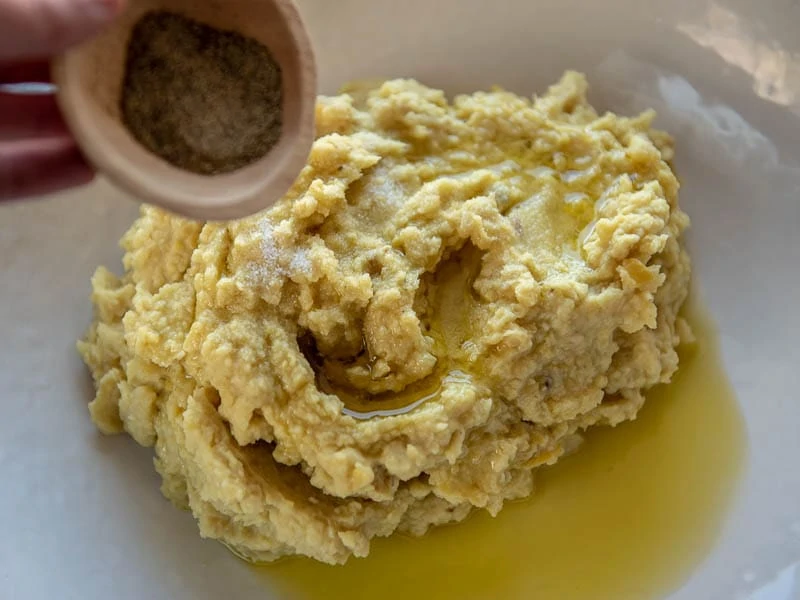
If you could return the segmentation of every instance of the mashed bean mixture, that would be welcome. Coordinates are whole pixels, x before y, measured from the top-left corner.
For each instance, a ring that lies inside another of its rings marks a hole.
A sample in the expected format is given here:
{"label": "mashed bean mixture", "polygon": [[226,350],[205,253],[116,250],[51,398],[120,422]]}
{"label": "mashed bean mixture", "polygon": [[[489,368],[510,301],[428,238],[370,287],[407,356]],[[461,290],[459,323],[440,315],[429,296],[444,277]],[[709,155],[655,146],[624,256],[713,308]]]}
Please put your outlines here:
{"label": "mashed bean mixture", "polygon": [[462,520],[477,507],[496,515],[506,501],[532,494],[536,470],[578,447],[584,429],[634,419],[650,386],[670,380],[678,365],[676,346],[692,334],[677,314],[687,294],[690,266],[680,238],[689,221],[677,204],[678,183],[669,165],[673,154],[671,138],[651,128],[652,112],[631,118],[597,113],[587,102],[585,77],[570,71],[544,95],[532,100],[501,90],[458,96],[450,103],[442,92],[408,79],[353,87],[336,96],[318,99],[317,136],[308,164],[286,197],[270,210],[235,223],[193,223],[147,206],[123,239],[125,273],[120,279],[101,267],[92,280],[96,319],[79,348],[97,383],[90,414],[103,433],[128,433],[141,445],[154,447],[164,495],[193,512],[203,536],[219,539],[243,557],[259,562],[299,553],[332,564],[369,553],[371,539],[399,532],[422,536],[430,527]]}

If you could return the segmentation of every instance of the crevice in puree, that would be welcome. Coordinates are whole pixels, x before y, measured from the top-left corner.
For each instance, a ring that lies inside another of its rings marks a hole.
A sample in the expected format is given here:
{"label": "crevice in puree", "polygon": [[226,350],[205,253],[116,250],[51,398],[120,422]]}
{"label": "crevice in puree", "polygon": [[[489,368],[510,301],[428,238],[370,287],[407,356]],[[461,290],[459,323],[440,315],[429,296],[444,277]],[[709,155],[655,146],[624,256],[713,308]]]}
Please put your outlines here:
{"label": "crevice in puree", "polygon": [[[468,242],[443,259],[433,271],[421,274],[413,307],[419,322],[421,334],[430,341],[435,364],[431,372],[404,385],[402,389],[373,392],[359,385],[360,380],[368,379],[373,383],[381,377],[372,371],[379,358],[371,351],[366,335],[362,335],[361,344],[357,352],[348,356],[327,356],[320,350],[312,332],[305,329],[297,338],[298,347],[314,372],[316,385],[320,391],[337,397],[343,404],[342,414],[361,420],[405,414],[439,397],[444,385],[455,383],[473,383],[478,374],[470,341],[473,336],[475,306],[479,299],[473,285],[481,264],[482,254],[473,244]],[[381,270],[372,263],[371,274],[377,277]]]}

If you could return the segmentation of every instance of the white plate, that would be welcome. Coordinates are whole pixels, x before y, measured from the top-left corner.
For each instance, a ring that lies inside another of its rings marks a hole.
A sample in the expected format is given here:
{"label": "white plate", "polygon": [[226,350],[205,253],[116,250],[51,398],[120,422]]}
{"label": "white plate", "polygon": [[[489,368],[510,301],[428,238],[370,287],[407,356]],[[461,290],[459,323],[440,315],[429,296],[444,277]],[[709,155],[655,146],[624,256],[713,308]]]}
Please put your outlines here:
{"label": "white plate", "polygon": [[[642,1],[510,0],[305,0],[300,3],[317,45],[323,92],[332,92],[346,79],[409,75],[452,92],[468,91],[497,83],[525,95],[544,88],[569,67],[588,73],[593,103],[625,114],[651,105],[660,111],[659,123],[678,139],[678,169],[684,181],[681,202],[694,221],[690,241],[701,292],[720,329],[724,361],[745,415],[750,445],[748,467],[716,548],[673,598],[780,600],[800,598],[800,397],[800,237],[800,35],[800,4],[795,0]],[[0,385],[3,410],[0,429],[0,598],[153,599],[266,598],[265,583],[215,542],[199,540],[192,518],[177,511],[161,498],[149,454],[127,438],[100,438],[89,421],[85,405],[91,394],[90,383],[72,346],[89,321],[88,280],[96,264],[118,265],[117,240],[135,216],[136,207],[103,184],[41,202],[0,207],[0,269],[2,284]]]}

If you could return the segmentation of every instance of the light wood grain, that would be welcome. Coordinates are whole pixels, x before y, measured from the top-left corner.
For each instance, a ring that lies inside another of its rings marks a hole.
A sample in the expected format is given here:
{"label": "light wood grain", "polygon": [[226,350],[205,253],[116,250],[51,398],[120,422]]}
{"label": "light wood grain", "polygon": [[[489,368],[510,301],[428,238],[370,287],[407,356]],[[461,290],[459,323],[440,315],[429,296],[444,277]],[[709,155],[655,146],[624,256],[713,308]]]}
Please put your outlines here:
{"label": "light wood grain", "polygon": [[[58,87],[58,100],[65,118],[87,159],[114,184],[143,202],[157,205],[182,215],[201,220],[223,220],[241,218],[267,208],[286,193],[305,164],[314,138],[314,111],[316,95],[316,64],[311,42],[294,2],[287,0],[132,0],[119,20],[99,36],[57,58],[53,65],[53,79]],[[175,167],[141,146],[120,121],[120,99],[127,46],[133,26],[144,14],[154,10],[169,10],[221,29],[232,30],[260,41],[270,49],[283,71],[283,131],[280,139],[270,152],[257,162],[231,173],[209,176],[195,174]]]}

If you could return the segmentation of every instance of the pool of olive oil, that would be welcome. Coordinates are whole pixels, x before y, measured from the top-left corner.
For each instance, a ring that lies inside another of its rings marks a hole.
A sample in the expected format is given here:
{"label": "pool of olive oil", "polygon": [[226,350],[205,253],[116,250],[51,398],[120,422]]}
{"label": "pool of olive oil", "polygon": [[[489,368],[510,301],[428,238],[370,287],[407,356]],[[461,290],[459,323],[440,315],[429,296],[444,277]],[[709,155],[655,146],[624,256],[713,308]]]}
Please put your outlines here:
{"label": "pool of olive oil", "polygon": [[423,538],[394,537],[375,541],[368,559],[353,559],[343,567],[326,566],[307,559],[295,558],[256,568],[279,598],[303,600],[347,599],[420,600],[646,600],[659,598],[681,585],[712,548],[743,469],[746,452],[746,435],[735,397],[723,371],[712,324],[704,312],[691,302],[686,314],[697,336],[697,342],[682,349],[680,369],[670,384],[652,389],[637,421],[591,431],[579,452],[537,472],[536,491],[529,500],[508,504],[496,519],[478,511],[464,523],[435,529]]}

